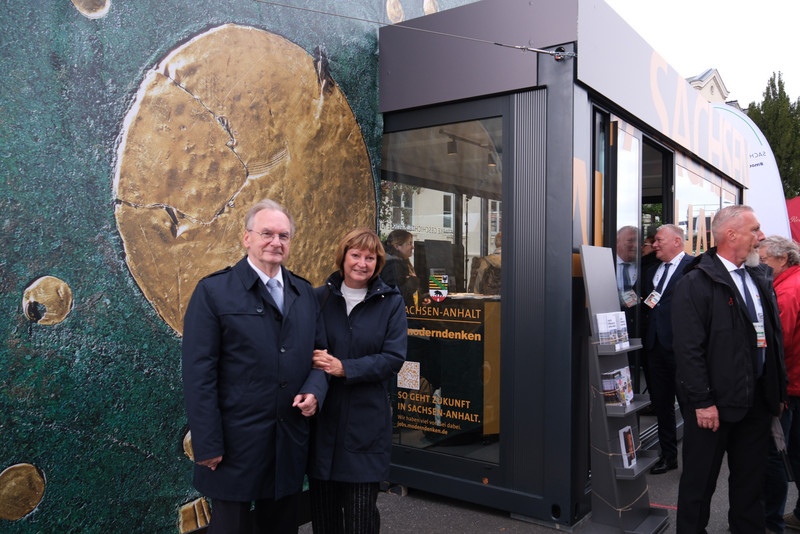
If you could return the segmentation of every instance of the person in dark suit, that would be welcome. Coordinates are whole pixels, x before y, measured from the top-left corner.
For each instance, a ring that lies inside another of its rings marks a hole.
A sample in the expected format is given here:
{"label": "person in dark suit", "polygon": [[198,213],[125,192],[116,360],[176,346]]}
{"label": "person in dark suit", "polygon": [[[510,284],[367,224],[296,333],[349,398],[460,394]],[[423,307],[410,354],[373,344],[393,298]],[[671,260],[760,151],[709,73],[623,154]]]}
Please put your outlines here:
{"label": "person in dark suit", "polygon": [[678,468],[676,423],[674,403],[676,394],[675,379],[675,355],[673,351],[672,336],[671,309],[673,289],[683,274],[683,270],[694,258],[684,252],[684,233],[682,228],[673,224],[664,224],[658,230],[653,241],[654,255],[659,261],[653,264],[645,273],[642,283],[642,295],[646,295],[644,302],[644,321],[646,332],[644,347],[648,364],[647,381],[652,403],[658,422],[658,434],[661,451],[659,460],[651,469],[651,474],[660,474]]}
{"label": "person in dark suit", "polygon": [[621,302],[627,307],[632,307],[638,304],[638,299],[635,294],[635,286],[638,276],[637,260],[638,244],[638,228],[631,226],[623,226],[617,231],[616,254],[617,284]]}
{"label": "person in dark suit", "polygon": [[779,416],[786,399],[786,373],[783,362],[782,332],[775,292],[772,283],[772,269],[760,263],[757,249],[764,236],[754,212],[749,206],[734,205],[721,209],[712,221],[712,233],[717,246],[694,258],[674,290],[672,305],[673,347],[677,363],[678,397],[684,420],[683,467],[679,487],[676,528],[678,534],[705,532],[710,514],[710,505],[723,457],[727,453],[729,472],[729,504],[728,521],[732,533],[764,533],[765,529],[763,494],[772,416]]}
{"label": "person in dark suit", "polygon": [[198,283],[185,313],[182,353],[184,395],[194,454],[194,487],[211,500],[211,520],[207,533],[296,533],[298,528],[298,506],[308,457],[309,419],[323,403],[328,386],[324,371],[312,369],[313,350],[325,347],[325,331],[311,284],[284,268],[295,226],[289,214],[276,202],[266,199],[253,206],[246,215],[243,243],[248,255],[235,265],[207,276]]}

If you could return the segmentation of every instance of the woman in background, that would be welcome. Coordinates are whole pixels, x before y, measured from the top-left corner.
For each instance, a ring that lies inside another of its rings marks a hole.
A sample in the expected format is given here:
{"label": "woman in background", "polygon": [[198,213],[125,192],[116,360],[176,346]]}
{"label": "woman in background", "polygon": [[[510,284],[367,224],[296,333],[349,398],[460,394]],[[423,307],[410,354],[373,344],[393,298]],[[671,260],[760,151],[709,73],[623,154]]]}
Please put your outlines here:
{"label": "woman in background", "polygon": [[400,369],[406,357],[407,322],[403,299],[398,290],[386,284],[379,275],[385,262],[385,252],[377,234],[369,229],[359,228],[349,232],[340,242],[336,255],[338,268],[316,292],[326,329],[328,349],[314,351],[313,366],[326,372],[330,377],[328,394],[312,426],[312,437],[308,471],[313,533],[377,534],[380,529],[380,518],[376,503],[380,482],[388,478],[391,450],[392,426],[388,382]]}
{"label": "woman in background", "polygon": [[[787,387],[788,399],[780,420],[786,442],[788,458],[794,475],[795,484],[800,488],[800,250],[795,242],[782,236],[774,235],[763,240],[757,249],[761,262],[773,267],[773,284],[777,299],[784,344],[784,362],[788,378]],[[764,503],[767,531],[783,532],[785,527],[800,529],[800,500],[792,510],[784,515],[788,491],[788,482],[782,458],[774,446],[770,445],[770,454],[765,479]]]}
{"label": "woman in background", "polygon": [[414,305],[414,296],[420,284],[410,260],[414,247],[414,239],[412,234],[406,230],[396,229],[391,232],[385,241],[386,253],[386,264],[381,276],[387,284],[395,286],[400,290],[406,305],[410,306]]}

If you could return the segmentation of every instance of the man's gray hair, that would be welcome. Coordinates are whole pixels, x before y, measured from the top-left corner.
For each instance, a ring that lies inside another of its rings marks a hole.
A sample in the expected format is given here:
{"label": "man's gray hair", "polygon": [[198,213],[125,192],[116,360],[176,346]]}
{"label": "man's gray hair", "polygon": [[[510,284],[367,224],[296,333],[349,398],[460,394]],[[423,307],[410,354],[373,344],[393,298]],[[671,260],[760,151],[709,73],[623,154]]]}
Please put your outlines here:
{"label": "man's gray hair", "polygon": [[664,229],[668,229],[675,233],[675,234],[681,238],[681,242],[685,240],[685,234],[683,228],[674,224],[668,223],[662,225],[658,227],[657,231]]}
{"label": "man's gray hair", "polygon": [[754,211],[752,207],[745,205],[732,205],[721,209],[717,212],[712,221],[711,230],[715,241],[718,242],[722,240],[725,231],[729,228],[731,224],[737,220],[746,212],[752,212]]}
{"label": "man's gray hair", "polygon": [[259,211],[268,210],[278,211],[284,214],[289,219],[291,231],[291,236],[294,236],[295,232],[295,225],[294,220],[290,213],[279,203],[266,197],[254,205],[249,209],[245,217],[245,230],[252,230],[252,223],[255,216]]}

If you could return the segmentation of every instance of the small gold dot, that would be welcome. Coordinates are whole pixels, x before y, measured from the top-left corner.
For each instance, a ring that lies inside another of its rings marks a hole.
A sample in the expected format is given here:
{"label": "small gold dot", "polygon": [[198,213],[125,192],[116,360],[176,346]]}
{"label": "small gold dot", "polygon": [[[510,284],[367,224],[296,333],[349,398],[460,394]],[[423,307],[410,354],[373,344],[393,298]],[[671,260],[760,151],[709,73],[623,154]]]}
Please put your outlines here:
{"label": "small gold dot", "polygon": [[29,320],[44,325],[52,325],[62,322],[71,311],[73,302],[71,288],[62,280],[52,276],[44,276],[35,280],[24,290],[22,302],[23,311]]}

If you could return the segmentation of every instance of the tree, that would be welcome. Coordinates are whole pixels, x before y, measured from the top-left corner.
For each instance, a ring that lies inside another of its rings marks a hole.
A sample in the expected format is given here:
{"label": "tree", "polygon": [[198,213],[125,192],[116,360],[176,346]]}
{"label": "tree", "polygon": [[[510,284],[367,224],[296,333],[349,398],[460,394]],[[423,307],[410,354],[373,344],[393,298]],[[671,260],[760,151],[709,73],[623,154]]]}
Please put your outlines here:
{"label": "tree", "polygon": [[751,103],[747,110],[747,114],[763,133],[772,149],[781,178],[786,199],[794,198],[800,194],[800,99],[792,103],[785,91],[781,72],[777,74],[773,73],[763,94],[764,98],[762,104]]}

